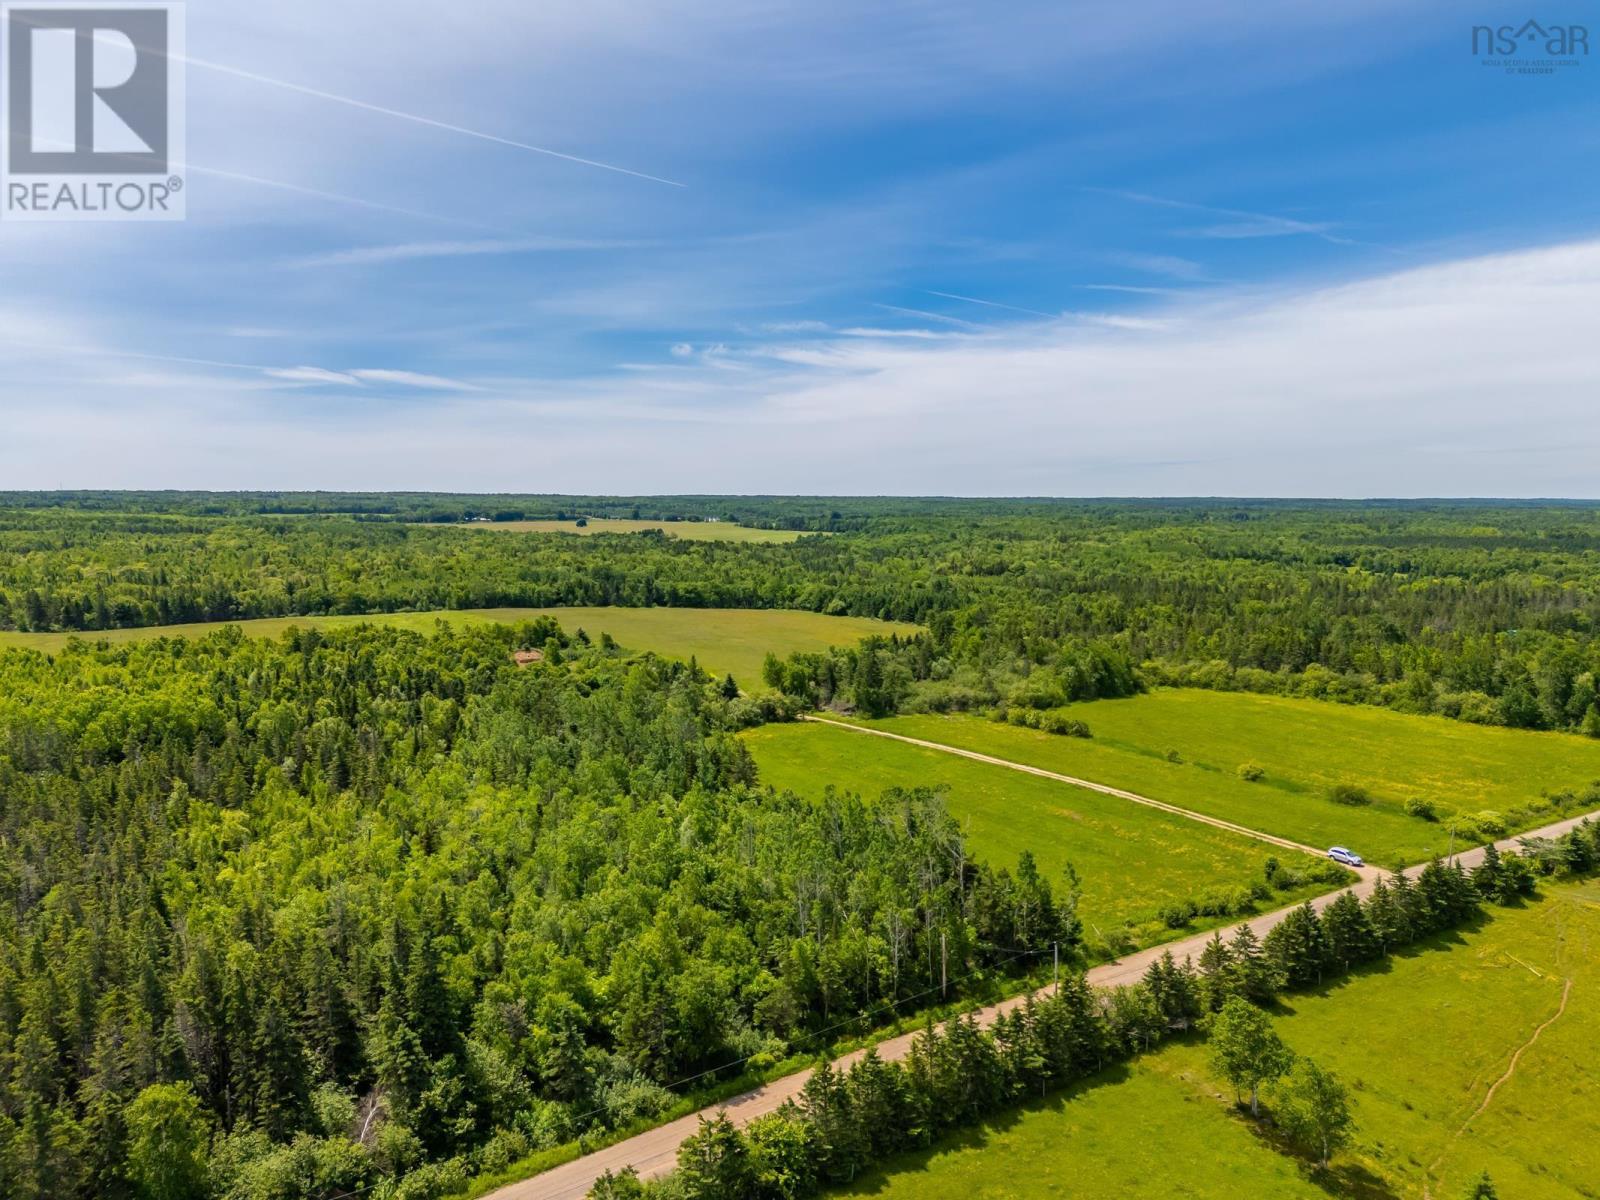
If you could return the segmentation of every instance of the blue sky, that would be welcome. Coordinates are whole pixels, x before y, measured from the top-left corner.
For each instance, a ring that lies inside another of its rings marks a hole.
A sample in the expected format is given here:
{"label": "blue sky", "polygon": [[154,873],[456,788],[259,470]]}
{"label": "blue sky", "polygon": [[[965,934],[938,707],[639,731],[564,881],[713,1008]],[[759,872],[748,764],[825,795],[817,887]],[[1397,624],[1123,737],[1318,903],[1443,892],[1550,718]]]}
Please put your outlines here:
{"label": "blue sky", "polygon": [[1471,55],[1472,24],[1585,21],[1592,10],[1425,3],[954,4],[608,3],[218,2],[188,6],[189,220],[180,224],[0,225],[1,486],[424,488],[509,491],[1378,495],[1599,495],[1600,384],[1596,60],[1548,77],[1508,76]]}

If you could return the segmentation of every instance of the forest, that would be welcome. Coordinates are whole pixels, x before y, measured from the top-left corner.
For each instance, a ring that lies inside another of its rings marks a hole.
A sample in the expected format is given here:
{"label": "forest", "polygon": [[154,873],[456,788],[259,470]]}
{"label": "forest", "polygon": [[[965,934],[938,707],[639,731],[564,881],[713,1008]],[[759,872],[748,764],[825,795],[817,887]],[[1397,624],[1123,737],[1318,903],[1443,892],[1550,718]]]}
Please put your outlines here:
{"label": "forest", "polygon": [[[1171,684],[1290,693],[1522,727],[1600,731],[1596,693],[1600,510],[1579,506],[589,498],[75,493],[10,497],[0,513],[0,624],[17,631],[82,631],[58,653],[0,646],[0,1193],[9,1197],[255,1200],[443,1197],[540,1152],[658,1120],[695,1087],[776,1070],[926,1008],[1019,989],[1060,952],[1069,973],[1085,962],[1074,873],[1046,877],[1033,860],[981,862],[936,791],[807,799],[763,787],[738,731],[821,704],[872,715],[974,709],[1037,729],[1093,738],[1094,729],[1056,713],[1067,704]],[[760,678],[726,679],[543,619],[518,624],[439,625],[432,635],[368,625],[251,639],[238,629],[112,644],[95,631],[243,618],[564,604],[795,609],[912,621],[925,632],[768,660]],[[1258,999],[1473,916],[1481,897],[1515,899],[1538,874],[1591,869],[1593,830],[1467,882],[1448,871],[1375,908],[1291,921],[1263,955]],[[978,1096],[928,1092],[899,1126],[908,1138],[1086,1069],[1083,1056],[1019,1029],[948,1035],[977,1065],[929,1066],[989,1089]],[[788,544],[694,542],[657,533],[481,536],[453,527],[493,502],[493,514],[729,518],[812,533]],[[1211,986],[1182,972],[1095,1010],[1096,1063],[1157,1037],[1170,984],[1185,1010]],[[853,1172],[858,1159],[822,1157],[813,1184]],[[747,1164],[761,1155],[718,1131],[725,1150]]]}
{"label": "forest", "polygon": [[[913,621],[928,628],[926,643],[884,659],[890,686],[868,699],[908,711],[994,706],[1041,690],[1027,682],[1036,670],[1069,671],[1087,652],[1143,683],[1238,689],[1380,705],[1483,723],[1600,733],[1595,676],[1600,667],[1600,509],[1588,504],[821,500],[497,497],[494,510],[509,515],[670,513],[690,520],[720,514],[757,524],[817,530],[791,545],[696,543],[648,532],[577,539],[533,534],[474,539],[448,524],[485,507],[449,497],[221,496],[156,494],[10,494],[14,508],[0,509],[0,628],[86,630],[285,615],[572,604],[796,609]],[[1050,684],[1043,694],[1083,698]]]}
{"label": "forest", "polygon": [[[548,622],[425,636],[372,628],[253,642],[235,632],[63,653],[0,652],[0,1193],[19,1200],[87,1196],[329,1197],[402,1179],[392,1196],[427,1197],[541,1147],[656,1115],[676,1099],[667,1086],[719,1067],[778,1062],[940,988],[1026,967],[1057,943],[1070,955],[1078,935],[1073,896],[1023,861],[1009,871],[969,860],[959,828],[930,794],[815,804],[758,789],[747,753],[731,735],[751,706],[693,668],[585,642]],[[521,645],[543,649],[544,662],[518,669],[510,652]],[[193,1163],[175,1167],[163,1147],[193,1144]],[[163,1192],[152,1173],[177,1171],[189,1182]]]}

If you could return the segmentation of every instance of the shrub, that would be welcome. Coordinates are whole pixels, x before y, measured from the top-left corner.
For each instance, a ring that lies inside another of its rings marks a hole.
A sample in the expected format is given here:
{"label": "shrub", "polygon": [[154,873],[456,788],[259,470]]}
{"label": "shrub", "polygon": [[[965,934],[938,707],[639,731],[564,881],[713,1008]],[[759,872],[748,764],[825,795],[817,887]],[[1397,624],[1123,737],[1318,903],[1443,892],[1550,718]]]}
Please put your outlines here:
{"label": "shrub", "polygon": [[1437,822],[1439,818],[1437,810],[1432,802],[1423,798],[1411,798],[1405,802],[1405,810],[1408,815],[1430,822]]}
{"label": "shrub", "polygon": [[1011,724],[1058,735],[1086,738],[1093,736],[1086,722],[1068,717],[1063,710],[1038,710],[1012,707],[1004,711],[1004,720]]}
{"label": "shrub", "polygon": [[1255,782],[1260,780],[1265,776],[1265,771],[1258,763],[1248,762],[1238,766],[1237,774],[1240,779],[1247,782]]}
{"label": "shrub", "polygon": [[1372,803],[1372,795],[1363,787],[1355,784],[1341,783],[1331,788],[1329,792],[1329,799],[1338,804],[1349,806],[1365,806]]}
{"label": "shrub", "polygon": [[1498,811],[1486,810],[1476,814],[1471,820],[1481,838],[1499,838],[1505,836],[1507,827],[1504,817]]}
{"label": "shrub", "polygon": [[1174,929],[1183,928],[1193,920],[1198,911],[1195,902],[1190,899],[1179,903],[1163,907],[1158,914],[1167,927]]}

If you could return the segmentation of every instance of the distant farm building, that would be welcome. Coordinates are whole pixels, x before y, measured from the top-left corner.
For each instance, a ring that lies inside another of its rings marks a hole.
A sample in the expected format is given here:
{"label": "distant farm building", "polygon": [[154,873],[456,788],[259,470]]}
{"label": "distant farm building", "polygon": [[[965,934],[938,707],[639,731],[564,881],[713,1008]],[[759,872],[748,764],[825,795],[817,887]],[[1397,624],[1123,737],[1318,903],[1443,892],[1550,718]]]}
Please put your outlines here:
{"label": "distant farm building", "polygon": [[543,661],[544,656],[541,651],[533,649],[514,651],[513,660],[519,666],[526,666]]}

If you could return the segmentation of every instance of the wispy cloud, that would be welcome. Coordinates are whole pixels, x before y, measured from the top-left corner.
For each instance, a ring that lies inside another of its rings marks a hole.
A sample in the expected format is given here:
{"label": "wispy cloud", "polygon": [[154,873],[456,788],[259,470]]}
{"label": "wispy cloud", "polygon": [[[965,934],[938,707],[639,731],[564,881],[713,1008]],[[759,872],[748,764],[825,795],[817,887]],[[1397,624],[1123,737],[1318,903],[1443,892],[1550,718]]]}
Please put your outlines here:
{"label": "wispy cloud", "polygon": [[534,238],[414,242],[358,247],[290,259],[287,265],[300,268],[377,265],[420,260],[547,253],[604,251],[638,248],[646,244],[640,241],[540,237]]}
{"label": "wispy cloud", "polygon": [[841,336],[856,338],[899,338],[929,340],[943,339],[952,336],[948,331],[935,331],[923,329],[895,329],[875,327],[850,327],[838,331]]}
{"label": "wispy cloud", "polygon": [[1208,270],[1203,264],[1195,260],[1175,255],[1138,252],[1110,252],[1100,256],[1105,261],[1147,274],[1158,275],[1187,282],[1200,282],[1208,279]]}
{"label": "wispy cloud", "polygon": [[987,307],[1012,311],[1054,320],[1059,315],[1006,303],[947,292],[928,290],[926,294],[937,297],[955,300]]}
{"label": "wispy cloud", "polygon": [[1083,190],[1115,197],[1134,203],[1230,218],[1227,222],[1178,231],[1185,236],[1233,240],[1247,238],[1309,235],[1334,244],[1353,245],[1354,240],[1332,233],[1338,227],[1335,223],[1310,221],[1241,209],[1215,206],[1141,192],[1110,188],[1084,187]]}
{"label": "wispy cloud", "polygon": [[360,382],[396,385],[430,391],[478,391],[482,389],[477,385],[454,379],[436,375],[405,370],[366,368],[353,370],[349,374]]}
{"label": "wispy cloud", "polygon": [[910,316],[933,321],[971,330],[981,330],[988,327],[981,324],[930,311],[878,302],[873,305],[880,309],[906,316]]}
{"label": "wispy cloud", "polygon": [[1080,289],[1141,295],[1171,296],[1184,294],[1188,289],[1170,287],[1096,283],[1080,283],[1072,286]]}
{"label": "wispy cloud", "polygon": [[[685,187],[683,183],[600,160],[584,157],[492,133],[301,84],[234,66],[189,55],[167,54],[163,48],[141,45],[140,52],[162,55],[195,67],[325,101],[490,143],[674,187]],[[26,24],[32,24],[23,13],[15,18]],[[105,34],[95,33],[96,40],[107,40]]]}
{"label": "wispy cloud", "polygon": [[762,332],[773,334],[798,333],[810,332],[815,333],[826,332],[831,328],[826,322],[815,320],[791,320],[789,321],[776,321],[762,323],[759,327]]}
{"label": "wispy cloud", "polygon": [[338,104],[479,140],[678,188],[687,186],[680,182],[618,165],[576,155],[421,115],[302,85],[224,64],[187,56],[185,61],[190,65]]}
{"label": "wispy cloud", "polygon": [[298,366],[286,368],[270,367],[259,368],[263,374],[271,378],[293,383],[316,384],[329,384],[345,386],[360,386],[360,381],[352,374],[311,366]]}

